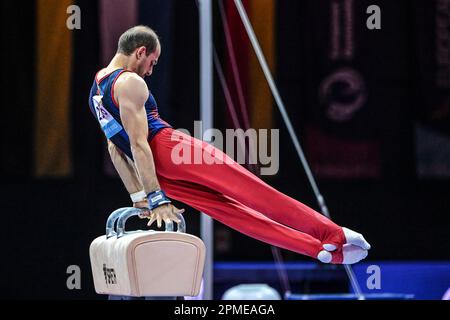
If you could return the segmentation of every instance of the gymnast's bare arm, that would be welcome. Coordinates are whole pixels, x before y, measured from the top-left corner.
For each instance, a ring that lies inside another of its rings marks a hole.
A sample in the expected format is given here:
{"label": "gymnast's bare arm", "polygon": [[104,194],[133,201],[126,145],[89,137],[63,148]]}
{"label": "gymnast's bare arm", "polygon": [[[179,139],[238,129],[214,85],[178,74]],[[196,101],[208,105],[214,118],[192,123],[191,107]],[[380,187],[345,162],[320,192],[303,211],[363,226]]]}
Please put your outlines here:
{"label": "gymnast's bare arm", "polygon": [[[143,186],[136,168],[132,160],[130,159],[109,140],[108,141],[108,149],[112,162],[122,181],[126,189],[130,195],[137,193],[144,190]],[[148,207],[148,203],[146,198],[144,198],[139,201],[133,203],[136,208],[143,208]]]}
{"label": "gymnast's bare arm", "polygon": [[143,79],[133,73],[126,73],[117,80],[115,87],[116,99],[120,107],[120,115],[124,128],[130,139],[131,149],[137,170],[141,179],[144,189],[147,194],[160,189],[156,175],[152,152],[147,140],[148,136],[148,128],[147,115],[144,106],[149,94],[147,86]]}
{"label": "gymnast's bare arm", "polygon": [[[138,175],[147,194],[160,189],[159,183],[157,179],[153,156],[148,140],[148,123],[146,111],[144,107],[149,95],[149,90],[144,80],[135,73],[124,73],[117,81],[115,85],[115,98],[120,107],[120,113],[122,124],[130,139],[131,150]],[[166,222],[173,221],[179,221],[176,214],[185,212],[176,208],[171,204],[167,204],[154,209],[151,214],[149,226],[156,220],[159,228],[164,220]]]}

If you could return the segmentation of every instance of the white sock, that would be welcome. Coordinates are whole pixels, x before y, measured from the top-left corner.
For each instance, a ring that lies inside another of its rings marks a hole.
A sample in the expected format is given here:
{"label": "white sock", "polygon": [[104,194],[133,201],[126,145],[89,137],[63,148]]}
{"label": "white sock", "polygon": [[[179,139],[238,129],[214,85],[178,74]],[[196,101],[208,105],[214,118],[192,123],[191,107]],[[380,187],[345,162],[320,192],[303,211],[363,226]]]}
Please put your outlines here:
{"label": "white sock", "polygon": [[364,239],[363,235],[347,228],[343,228],[343,231],[346,239],[346,243],[354,245],[366,250],[370,250],[371,248],[370,244]]}
{"label": "white sock", "polygon": [[343,264],[354,264],[359,262],[367,257],[368,253],[368,251],[358,246],[356,246],[351,244],[347,244],[343,246]]}
{"label": "white sock", "polygon": [[325,244],[324,243],[323,248],[326,250],[330,252],[332,252],[336,250],[338,248],[334,245],[329,244]]}
{"label": "white sock", "polygon": [[317,259],[323,263],[330,263],[332,260],[332,254],[329,252],[325,250],[323,250],[318,254]]}

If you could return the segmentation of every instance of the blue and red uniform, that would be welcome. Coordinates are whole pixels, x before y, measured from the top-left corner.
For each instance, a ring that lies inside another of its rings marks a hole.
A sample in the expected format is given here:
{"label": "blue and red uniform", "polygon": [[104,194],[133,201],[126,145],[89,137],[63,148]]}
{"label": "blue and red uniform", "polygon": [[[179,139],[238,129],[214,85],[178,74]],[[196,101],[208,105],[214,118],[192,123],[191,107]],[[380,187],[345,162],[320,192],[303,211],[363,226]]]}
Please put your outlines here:
{"label": "blue and red uniform", "polygon": [[[175,130],[159,117],[156,102],[151,94],[145,106],[148,114],[149,142],[153,154],[158,181],[168,196],[207,214],[216,220],[246,235],[273,245],[315,258],[323,248],[324,244],[334,244],[338,249],[332,253],[334,263],[343,263],[342,247],[345,243],[345,236],[342,228],[312,209],[274,189],[234,161],[221,151],[204,142]],[[108,138],[121,150],[132,159],[129,139],[120,121],[120,109],[114,98],[114,84],[125,70],[118,70],[95,82],[91,90],[89,104],[92,112]],[[180,143],[184,150],[191,150],[193,155],[200,153],[204,158],[217,159],[213,164],[175,163],[172,158],[172,151],[180,149]]]}
{"label": "blue and red uniform", "polygon": [[[124,129],[120,117],[120,110],[119,105],[115,99],[114,94],[114,86],[119,77],[124,73],[129,71],[123,69],[119,69],[98,80],[97,75],[90,91],[89,104],[92,113],[100,122],[106,137],[110,140],[131,159],[133,159],[128,135]],[[162,128],[172,128],[169,124],[160,118],[156,101],[151,92],[145,104],[149,130],[149,142]]]}

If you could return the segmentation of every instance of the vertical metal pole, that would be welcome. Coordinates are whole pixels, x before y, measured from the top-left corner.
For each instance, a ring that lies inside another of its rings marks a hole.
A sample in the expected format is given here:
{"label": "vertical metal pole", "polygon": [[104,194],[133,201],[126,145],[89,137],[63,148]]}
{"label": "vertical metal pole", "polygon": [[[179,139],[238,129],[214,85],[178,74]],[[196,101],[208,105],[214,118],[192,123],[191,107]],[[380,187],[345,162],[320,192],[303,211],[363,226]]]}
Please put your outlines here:
{"label": "vertical metal pole", "polygon": [[[200,34],[200,92],[201,120],[203,124],[203,130],[207,130],[213,127],[213,46],[212,23],[212,0],[199,0]],[[201,218],[201,236],[206,246],[206,259],[204,273],[204,300],[213,300],[213,237],[214,233],[213,224],[213,220],[208,216],[202,213]],[[211,142],[211,137],[203,136],[205,142]]]}

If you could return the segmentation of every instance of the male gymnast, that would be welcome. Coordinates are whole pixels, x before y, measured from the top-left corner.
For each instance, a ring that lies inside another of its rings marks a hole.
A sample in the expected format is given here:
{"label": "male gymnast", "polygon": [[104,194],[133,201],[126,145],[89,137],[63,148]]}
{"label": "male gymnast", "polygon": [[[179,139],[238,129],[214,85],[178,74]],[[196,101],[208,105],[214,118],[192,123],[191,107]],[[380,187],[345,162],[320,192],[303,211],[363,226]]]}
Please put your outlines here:
{"label": "male gymnast", "polygon": [[[276,190],[238,164],[221,151],[204,142],[175,130],[159,116],[155,99],[149,91],[144,78],[151,75],[161,53],[161,46],[158,36],[150,27],[136,26],[126,31],[119,39],[117,53],[108,66],[98,72],[90,92],[89,105],[92,113],[106,136],[111,159],[133,201],[135,207],[149,209],[145,217],[150,219],[149,225],[156,221],[160,228],[162,221],[178,221],[177,214],[185,212],[173,206],[168,196],[207,214],[216,220],[255,239],[317,259],[323,263],[344,264],[354,264],[366,258],[370,245],[361,234],[339,226],[314,210]],[[221,159],[213,164],[175,163],[172,157],[174,150],[181,145],[212,159]]]}

